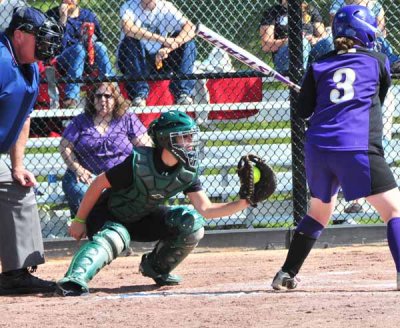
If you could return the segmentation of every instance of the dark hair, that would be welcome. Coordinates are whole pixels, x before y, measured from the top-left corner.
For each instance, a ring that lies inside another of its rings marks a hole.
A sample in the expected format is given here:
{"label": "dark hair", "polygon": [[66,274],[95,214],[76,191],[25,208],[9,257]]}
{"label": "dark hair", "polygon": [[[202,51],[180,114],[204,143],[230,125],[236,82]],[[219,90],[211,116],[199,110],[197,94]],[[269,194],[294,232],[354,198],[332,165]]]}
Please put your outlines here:
{"label": "dark hair", "polygon": [[354,47],[355,44],[357,44],[357,42],[351,39],[344,37],[339,37],[334,40],[334,46],[337,51],[346,51]]}
{"label": "dark hair", "polygon": [[105,83],[100,83],[94,84],[93,88],[89,89],[86,99],[86,104],[84,110],[85,113],[92,117],[96,115],[96,109],[94,103],[96,91],[102,86],[104,86],[111,91],[115,102],[115,106],[112,113],[114,119],[118,119],[122,117],[127,111],[130,105],[130,101],[129,101],[122,96],[119,88],[117,84],[108,82],[103,82]]}
{"label": "dark hair", "polygon": [[18,26],[13,26],[9,25],[4,31],[5,35],[10,39],[12,39],[15,31],[18,29],[24,31],[26,30],[16,27]]}

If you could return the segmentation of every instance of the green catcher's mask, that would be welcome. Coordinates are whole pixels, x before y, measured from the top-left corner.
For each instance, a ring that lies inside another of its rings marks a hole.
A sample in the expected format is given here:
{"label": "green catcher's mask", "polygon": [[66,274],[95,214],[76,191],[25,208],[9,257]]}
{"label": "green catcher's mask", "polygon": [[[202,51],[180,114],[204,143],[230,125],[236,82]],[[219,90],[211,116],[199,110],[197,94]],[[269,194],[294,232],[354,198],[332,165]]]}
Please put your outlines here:
{"label": "green catcher's mask", "polygon": [[165,148],[169,151],[188,169],[197,170],[199,153],[199,130],[195,122],[191,117],[184,113],[176,110],[174,110],[161,114],[161,116],[150,124],[148,131],[149,136],[151,137],[156,147]]}

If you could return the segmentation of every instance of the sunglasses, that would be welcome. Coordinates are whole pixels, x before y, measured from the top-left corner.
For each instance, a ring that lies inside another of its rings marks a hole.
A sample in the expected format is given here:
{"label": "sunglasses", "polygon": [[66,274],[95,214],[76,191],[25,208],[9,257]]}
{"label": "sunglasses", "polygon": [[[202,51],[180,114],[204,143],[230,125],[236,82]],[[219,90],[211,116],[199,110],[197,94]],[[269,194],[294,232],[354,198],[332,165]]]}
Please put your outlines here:
{"label": "sunglasses", "polygon": [[102,93],[104,94],[95,94],[95,98],[100,100],[101,99],[104,97],[105,98],[108,100],[114,97],[113,96],[112,94],[108,94]]}

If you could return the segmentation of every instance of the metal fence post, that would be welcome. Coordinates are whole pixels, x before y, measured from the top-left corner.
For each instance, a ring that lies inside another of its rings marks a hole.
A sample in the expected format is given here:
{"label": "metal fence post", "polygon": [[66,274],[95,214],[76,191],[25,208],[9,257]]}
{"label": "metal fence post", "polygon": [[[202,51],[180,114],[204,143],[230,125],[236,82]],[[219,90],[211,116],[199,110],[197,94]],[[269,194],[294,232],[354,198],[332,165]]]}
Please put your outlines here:
{"label": "metal fence post", "polygon": [[[307,194],[304,161],[304,151],[303,146],[305,127],[304,121],[296,114],[296,108],[298,93],[294,90],[290,90],[291,133],[292,157],[293,204],[293,214],[295,223],[299,222],[305,214],[307,206]],[[301,0],[288,0],[288,22],[289,30],[288,34],[289,58],[289,78],[296,83],[300,82],[302,75],[304,71],[303,66],[303,60],[302,21],[302,17]]]}

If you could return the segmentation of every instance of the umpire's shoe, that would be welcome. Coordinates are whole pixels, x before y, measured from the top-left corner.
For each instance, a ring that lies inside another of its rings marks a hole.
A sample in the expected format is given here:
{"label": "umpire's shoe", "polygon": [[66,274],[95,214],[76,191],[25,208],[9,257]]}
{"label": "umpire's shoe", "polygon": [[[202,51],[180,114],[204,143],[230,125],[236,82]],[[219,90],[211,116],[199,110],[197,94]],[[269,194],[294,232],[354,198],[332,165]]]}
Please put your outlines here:
{"label": "umpire's shoe", "polygon": [[152,278],[156,283],[156,284],[160,286],[173,285],[177,285],[183,280],[180,276],[169,273],[163,274],[161,274],[155,271],[151,265],[150,261],[148,257],[149,253],[148,254],[144,254],[142,257],[141,263],[139,267],[139,272],[144,276]]}
{"label": "umpire's shoe", "polygon": [[14,270],[0,274],[0,295],[30,294],[45,293],[54,293],[56,286],[55,282],[43,280],[32,275],[30,271],[26,268],[22,269]]}
{"label": "umpire's shoe", "polygon": [[278,290],[284,289],[282,288],[285,287],[288,289],[295,289],[297,286],[297,282],[295,277],[292,277],[287,273],[281,270],[275,275],[275,276],[271,285],[273,289]]}

